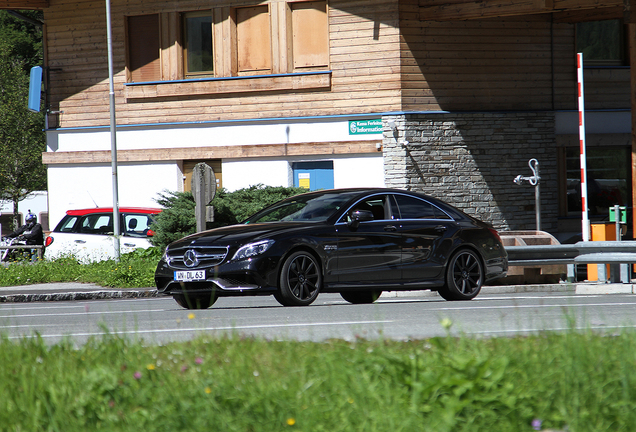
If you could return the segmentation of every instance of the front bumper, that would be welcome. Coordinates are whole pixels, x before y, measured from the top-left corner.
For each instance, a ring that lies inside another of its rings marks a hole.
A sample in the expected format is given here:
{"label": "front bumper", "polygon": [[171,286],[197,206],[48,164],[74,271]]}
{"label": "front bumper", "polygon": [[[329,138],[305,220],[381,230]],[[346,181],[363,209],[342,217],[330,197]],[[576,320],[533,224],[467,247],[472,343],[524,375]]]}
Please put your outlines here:
{"label": "front bumper", "polygon": [[190,281],[175,281],[175,272],[184,269],[171,267],[163,259],[159,262],[155,275],[155,281],[159,294],[170,295],[188,293],[215,292],[217,296],[232,296],[246,294],[271,294],[277,290],[278,260],[267,257],[259,257],[232,263],[227,263],[212,267],[191,269],[187,270],[205,270],[205,279]]}

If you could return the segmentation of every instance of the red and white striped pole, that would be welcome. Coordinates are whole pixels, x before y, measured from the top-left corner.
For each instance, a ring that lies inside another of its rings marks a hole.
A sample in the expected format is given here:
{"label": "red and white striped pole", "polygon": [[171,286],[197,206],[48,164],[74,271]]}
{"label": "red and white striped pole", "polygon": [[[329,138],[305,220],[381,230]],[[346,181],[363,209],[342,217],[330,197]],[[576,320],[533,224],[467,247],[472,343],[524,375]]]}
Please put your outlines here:
{"label": "red and white striped pole", "polygon": [[590,227],[588,211],[587,180],[586,154],[585,131],[584,91],[583,76],[583,53],[577,53],[577,66],[578,88],[579,125],[580,151],[581,185],[582,209],[582,235],[583,241],[590,241]]}

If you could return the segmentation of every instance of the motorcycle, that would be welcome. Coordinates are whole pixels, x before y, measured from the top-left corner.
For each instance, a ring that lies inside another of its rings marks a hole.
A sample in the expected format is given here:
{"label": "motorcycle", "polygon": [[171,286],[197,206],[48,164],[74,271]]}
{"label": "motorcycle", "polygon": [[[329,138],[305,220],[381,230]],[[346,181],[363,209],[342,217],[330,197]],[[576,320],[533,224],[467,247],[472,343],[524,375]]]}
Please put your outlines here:
{"label": "motorcycle", "polygon": [[[18,261],[24,258],[29,259],[31,252],[29,249],[12,249],[8,248],[6,249],[0,249],[0,262]],[[11,238],[4,237],[0,239],[0,246],[10,246],[25,245],[27,244],[25,240],[19,237]]]}

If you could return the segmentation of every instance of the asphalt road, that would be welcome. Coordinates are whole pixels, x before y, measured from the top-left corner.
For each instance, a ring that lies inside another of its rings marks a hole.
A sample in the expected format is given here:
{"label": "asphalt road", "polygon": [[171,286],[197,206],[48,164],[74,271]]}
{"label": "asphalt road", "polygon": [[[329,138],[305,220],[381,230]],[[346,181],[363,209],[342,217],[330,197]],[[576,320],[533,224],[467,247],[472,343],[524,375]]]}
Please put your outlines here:
{"label": "asphalt road", "polygon": [[232,334],[261,337],[271,340],[286,339],[294,340],[321,341],[331,338],[341,338],[346,340],[387,338],[396,340],[419,339],[445,335],[449,332],[454,335],[465,334],[483,337],[496,337],[546,331],[563,331],[574,321],[576,328],[589,328],[611,332],[636,326],[636,296],[631,294],[583,295],[566,292],[481,294],[471,302],[446,302],[436,295],[382,298],[372,305],[351,305],[336,294],[321,294],[316,302],[308,307],[282,307],[271,297],[220,298],[211,309],[190,311],[181,308],[170,298],[150,298],[10,303],[0,303],[0,332],[12,339],[33,335],[36,331],[50,344],[69,336],[79,345],[92,337],[100,337],[106,332],[152,343],[187,340],[202,335],[216,336]]}

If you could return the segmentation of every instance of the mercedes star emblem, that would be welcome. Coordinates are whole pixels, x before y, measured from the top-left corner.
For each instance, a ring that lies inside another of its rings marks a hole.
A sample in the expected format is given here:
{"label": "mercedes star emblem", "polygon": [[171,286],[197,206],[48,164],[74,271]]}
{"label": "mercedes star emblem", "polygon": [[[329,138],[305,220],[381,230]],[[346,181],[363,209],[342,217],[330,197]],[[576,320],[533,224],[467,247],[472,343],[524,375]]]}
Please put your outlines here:
{"label": "mercedes star emblem", "polygon": [[187,250],[184,255],[183,258],[184,264],[188,267],[194,267],[198,265],[199,264],[199,260],[197,254],[194,250]]}

